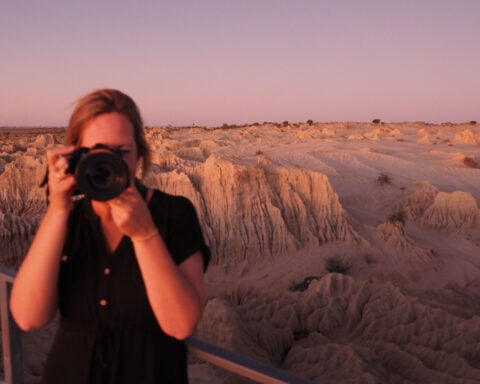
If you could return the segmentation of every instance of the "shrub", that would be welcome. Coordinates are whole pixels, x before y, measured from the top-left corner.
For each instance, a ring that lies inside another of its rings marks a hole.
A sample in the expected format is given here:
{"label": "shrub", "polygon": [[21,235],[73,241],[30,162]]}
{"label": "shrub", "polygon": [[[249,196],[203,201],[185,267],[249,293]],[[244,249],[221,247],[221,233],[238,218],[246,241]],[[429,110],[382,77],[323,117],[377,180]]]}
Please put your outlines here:
{"label": "shrub", "polygon": [[339,258],[335,257],[331,257],[326,260],[325,269],[330,273],[336,273],[345,274],[350,270],[351,266],[350,264],[345,262]]}
{"label": "shrub", "polygon": [[473,120],[468,123],[471,125],[476,125],[477,123],[477,121]]}
{"label": "shrub", "polygon": [[387,220],[388,222],[393,224],[398,223],[402,223],[400,224],[405,225],[407,218],[406,212],[402,210],[401,211],[395,212],[389,215]]}
{"label": "shrub", "polygon": [[301,292],[305,291],[313,280],[318,280],[319,278],[319,276],[308,276],[304,278],[304,280],[299,283],[292,283],[291,287],[289,289],[294,292],[297,291],[297,292]]}
{"label": "shrub", "polygon": [[309,119],[308,121],[307,119],[307,124],[309,125],[313,125],[313,120]]}
{"label": "shrub", "polygon": [[380,174],[377,178],[377,184],[381,185],[390,184],[392,180],[390,176],[384,173],[380,173]]}
{"label": "shrub", "polygon": [[464,165],[466,165],[468,167],[477,169],[480,168],[480,166],[473,158],[466,156],[463,160]]}
{"label": "shrub", "polygon": [[373,119],[372,122],[374,124],[378,124],[382,121],[379,119]]}
{"label": "shrub", "polygon": [[283,123],[282,123],[284,127],[288,126],[289,124],[290,123],[286,120],[287,121],[283,121]]}
{"label": "shrub", "polygon": [[223,129],[237,128],[237,126],[238,125],[234,124],[223,123],[221,127]]}

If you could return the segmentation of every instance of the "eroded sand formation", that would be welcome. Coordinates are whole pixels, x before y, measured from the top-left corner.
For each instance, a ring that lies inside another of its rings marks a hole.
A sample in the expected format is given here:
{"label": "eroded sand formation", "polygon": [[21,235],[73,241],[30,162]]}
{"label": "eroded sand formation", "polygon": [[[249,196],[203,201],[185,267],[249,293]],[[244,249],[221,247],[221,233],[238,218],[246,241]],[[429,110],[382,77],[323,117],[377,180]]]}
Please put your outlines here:
{"label": "eroded sand formation", "polygon": [[[419,123],[375,124],[345,123],[281,125],[269,124],[220,129],[206,128],[148,128],[147,135],[154,151],[152,169],[146,180],[147,184],[190,198],[196,207],[213,254],[213,262],[206,276],[209,301],[197,335],[207,340],[319,382],[340,383],[480,383],[480,169],[468,165],[480,161],[478,154],[480,138],[478,128],[465,124],[444,126]],[[61,142],[64,136],[58,131],[46,134],[2,135],[0,146],[0,236],[5,264],[18,263],[45,207],[44,190],[37,187],[44,172],[44,149]],[[234,378],[209,367],[210,382],[236,382]],[[36,363],[30,377],[32,381],[41,369],[41,363]],[[24,244],[14,247],[7,248],[6,244]]]}

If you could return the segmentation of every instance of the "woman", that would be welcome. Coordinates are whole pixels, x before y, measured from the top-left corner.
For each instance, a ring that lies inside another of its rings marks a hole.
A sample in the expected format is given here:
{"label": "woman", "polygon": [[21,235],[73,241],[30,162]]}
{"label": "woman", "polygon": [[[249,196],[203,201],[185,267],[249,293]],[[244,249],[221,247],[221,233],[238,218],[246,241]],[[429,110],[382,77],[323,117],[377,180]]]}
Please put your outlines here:
{"label": "woman", "polygon": [[[60,312],[59,328],[46,364],[42,383],[186,383],[187,379],[185,338],[192,333],[203,311],[205,300],[203,277],[210,255],[205,243],[195,211],[189,200],[146,188],[134,178],[138,171],[147,169],[149,155],[143,131],[143,123],[137,107],[131,98],[116,90],[104,89],[92,93],[79,100],[69,122],[66,138],[67,147],[47,151],[49,205],[30,248],[18,272],[11,296],[11,311],[20,328],[27,330],[42,327],[52,320],[58,308]],[[78,147],[92,148],[99,145],[111,148],[121,153],[129,168],[130,186],[116,198],[106,201],[73,198],[76,183],[75,176],[68,171],[68,156]]]}

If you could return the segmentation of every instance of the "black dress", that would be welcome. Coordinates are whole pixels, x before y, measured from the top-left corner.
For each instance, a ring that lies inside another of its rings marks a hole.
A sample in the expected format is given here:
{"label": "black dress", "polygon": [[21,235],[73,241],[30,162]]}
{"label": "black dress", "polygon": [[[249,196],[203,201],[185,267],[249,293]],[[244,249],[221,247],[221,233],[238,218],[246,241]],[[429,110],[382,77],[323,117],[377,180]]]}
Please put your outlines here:
{"label": "black dress", "polygon": [[[88,384],[92,383],[131,384],[187,383],[186,344],[167,335],[159,327],[148,301],[144,284],[136,259],[131,241],[128,237],[123,237],[118,246],[112,253],[108,252],[98,216],[94,213],[88,200],[84,199],[77,202],[70,217],[69,228],[59,276],[59,298],[60,320],[59,328],[46,362],[42,383],[49,384]],[[155,190],[148,205],[154,220],[174,260],[178,264],[197,251],[202,251],[205,269],[210,259],[210,253],[205,243],[195,210],[189,199],[171,195]]]}

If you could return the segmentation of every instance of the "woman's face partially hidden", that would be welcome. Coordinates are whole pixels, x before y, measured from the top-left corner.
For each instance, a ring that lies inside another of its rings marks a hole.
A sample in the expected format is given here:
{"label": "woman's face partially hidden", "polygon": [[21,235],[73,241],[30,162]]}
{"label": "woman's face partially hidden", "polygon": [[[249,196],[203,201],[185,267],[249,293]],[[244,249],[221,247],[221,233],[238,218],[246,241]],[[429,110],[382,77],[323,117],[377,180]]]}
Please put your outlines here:
{"label": "woman's face partially hidden", "polygon": [[133,126],[129,120],[123,115],[115,112],[100,115],[93,119],[84,129],[81,135],[79,146],[91,148],[98,144],[106,145],[106,146],[120,150],[123,158],[128,165],[129,171],[132,181],[135,177],[138,162],[137,155],[137,148],[134,136],[134,131]]}

